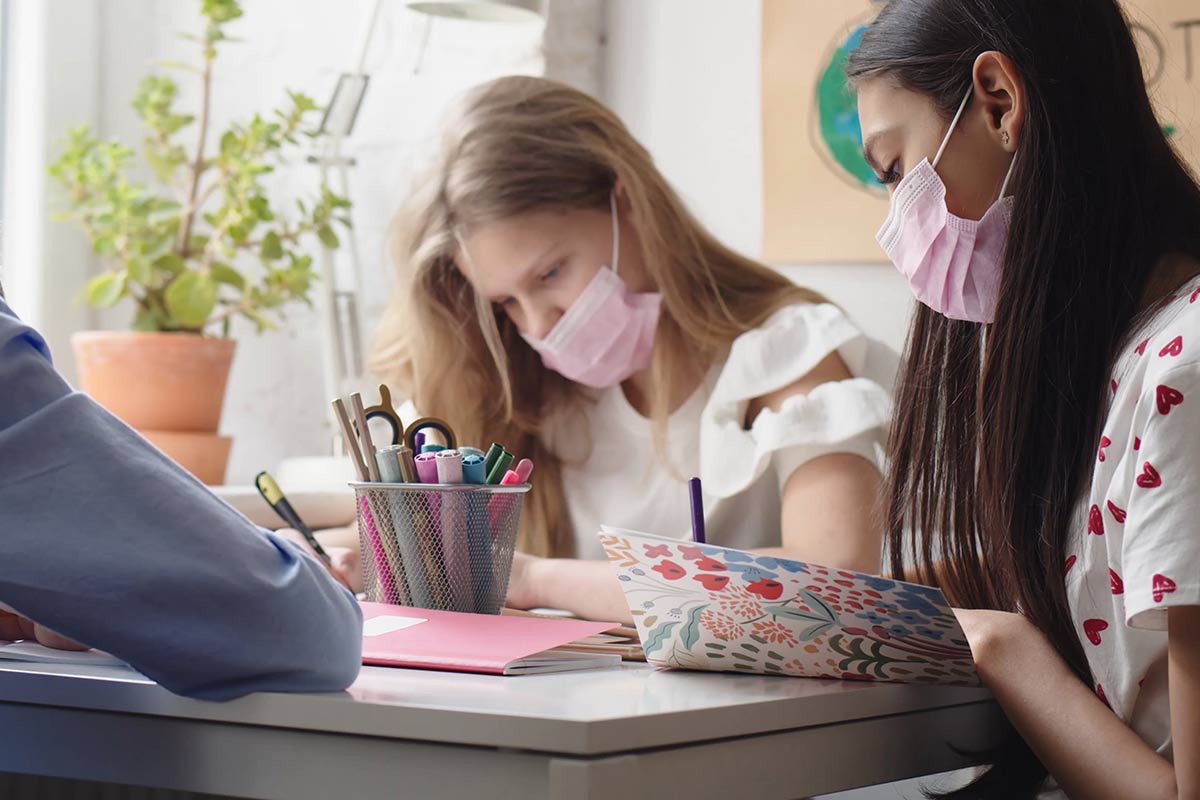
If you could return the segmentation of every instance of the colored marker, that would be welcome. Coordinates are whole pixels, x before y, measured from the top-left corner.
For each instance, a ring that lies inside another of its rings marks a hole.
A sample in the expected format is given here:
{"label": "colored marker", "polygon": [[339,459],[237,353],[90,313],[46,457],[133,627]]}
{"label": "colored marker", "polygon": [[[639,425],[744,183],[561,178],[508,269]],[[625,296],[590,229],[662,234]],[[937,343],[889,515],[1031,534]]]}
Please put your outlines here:
{"label": "colored marker", "polygon": [[268,472],[262,471],[256,476],[255,484],[264,499],[285,523],[299,532],[318,556],[327,566],[331,566],[331,559],[316,538],[312,531],[304,522],[284,495],[277,483]]}
{"label": "colored marker", "polygon": [[506,450],[501,449],[501,453],[487,472],[487,484],[492,485],[497,485],[504,477],[513,461],[514,456]]}
{"label": "colored marker", "polygon": [[522,459],[515,467],[507,472],[499,484],[504,485],[521,485],[527,483],[534,467],[531,459]]}
{"label": "colored marker", "polygon": [[485,458],[485,474],[490,476],[496,462],[504,451],[503,446],[498,443],[494,442],[490,445]]}
{"label": "colored marker", "polygon": [[463,480],[463,456],[459,450],[444,449],[435,453],[435,459],[439,483],[448,484],[461,484]]}
{"label": "colored marker", "polygon": [[381,482],[387,483],[399,483],[403,482],[399,463],[394,452],[382,448],[375,453],[375,459]]}
{"label": "colored marker", "polygon": [[416,470],[413,451],[405,445],[395,445],[394,447],[401,471],[402,480],[407,483],[414,483],[419,482],[418,475]]}
{"label": "colored marker", "polygon": [[464,453],[462,463],[463,483],[481,485],[486,482],[485,465],[485,460],[483,454],[473,453]]}
{"label": "colored marker", "polygon": [[415,457],[415,465],[419,481],[422,483],[434,484],[438,483],[437,467],[436,462],[436,454],[432,453],[423,453]]}
{"label": "colored marker", "polygon": [[420,449],[420,453],[436,453],[447,449],[446,446],[435,443],[426,443],[421,445]]}

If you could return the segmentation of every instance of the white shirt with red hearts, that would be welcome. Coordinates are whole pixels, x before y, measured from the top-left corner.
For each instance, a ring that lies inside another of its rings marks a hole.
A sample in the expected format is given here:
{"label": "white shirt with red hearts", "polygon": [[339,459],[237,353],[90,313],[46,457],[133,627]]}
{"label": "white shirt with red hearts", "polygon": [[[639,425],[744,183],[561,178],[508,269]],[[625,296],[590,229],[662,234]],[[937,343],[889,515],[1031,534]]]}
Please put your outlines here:
{"label": "white shirt with red hearts", "polygon": [[1077,630],[1091,666],[1098,695],[1156,751],[1171,759],[1170,714],[1167,681],[1167,608],[1200,605],[1200,279],[1195,279],[1166,299],[1144,323],[1116,364],[1110,387],[1111,402],[1096,456],[1090,495],[1077,511],[1077,522],[1064,567],[1067,592]]}

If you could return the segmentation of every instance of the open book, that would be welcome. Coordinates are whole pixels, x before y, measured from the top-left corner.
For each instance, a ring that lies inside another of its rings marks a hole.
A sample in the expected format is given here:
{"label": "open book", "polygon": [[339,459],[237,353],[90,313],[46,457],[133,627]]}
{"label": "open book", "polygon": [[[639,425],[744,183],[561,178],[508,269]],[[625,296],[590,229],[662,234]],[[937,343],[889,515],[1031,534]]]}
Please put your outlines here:
{"label": "open book", "polygon": [[876,681],[977,685],[979,680],[967,641],[941,590],[870,575],[604,526],[598,537],[618,575],[649,663],[675,668]]}
{"label": "open book", "polygon": [[523,675],[620,666],[621,655],[571,651],[557,648],[601,634],[613,627],[613,623],[531,617],[501,616],[430,610],[363,602],[363,664],[504,675]]}

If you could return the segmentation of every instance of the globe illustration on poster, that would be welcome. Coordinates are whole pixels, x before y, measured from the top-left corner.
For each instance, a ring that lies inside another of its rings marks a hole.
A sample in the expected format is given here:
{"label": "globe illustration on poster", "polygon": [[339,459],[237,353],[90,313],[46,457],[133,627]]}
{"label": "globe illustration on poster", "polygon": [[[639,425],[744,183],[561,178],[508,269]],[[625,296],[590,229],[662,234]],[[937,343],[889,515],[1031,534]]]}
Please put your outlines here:
{"label": "globe illustration on poster", "polygon": [[812,115],[814,145],[831,171],[854,188],[876,195],[886,194],[886,190],[862,155],[863,139],[855,94],[848,85],[845,70],[849,56],[860,43],[867,26],[863,23],[853,26],[847,36],[835,44],[817,83],[814,98],[816,113]]}

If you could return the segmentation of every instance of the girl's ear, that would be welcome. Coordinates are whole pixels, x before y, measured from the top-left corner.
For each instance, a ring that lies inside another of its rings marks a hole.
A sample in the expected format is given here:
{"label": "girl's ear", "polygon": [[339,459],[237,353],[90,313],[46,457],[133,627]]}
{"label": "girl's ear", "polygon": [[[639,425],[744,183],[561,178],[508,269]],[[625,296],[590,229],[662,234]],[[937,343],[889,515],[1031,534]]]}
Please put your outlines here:
{"label": "girl's ear", "polygon": [[999,51],[989,51],[978,55],[974,65],[975,96],[986,119],[987,126],[1000,147],[1010,153],[1017,151],[1025,117],[1025,104],[1024,89],[1018,69],[1012,60]]}
{"label": "girl's ear", "polygon": [[622,217],[628,218],[632,211],[632,207],[628,192],[622,180],[619,177],[614,183],[612,191],[619,211]]}

